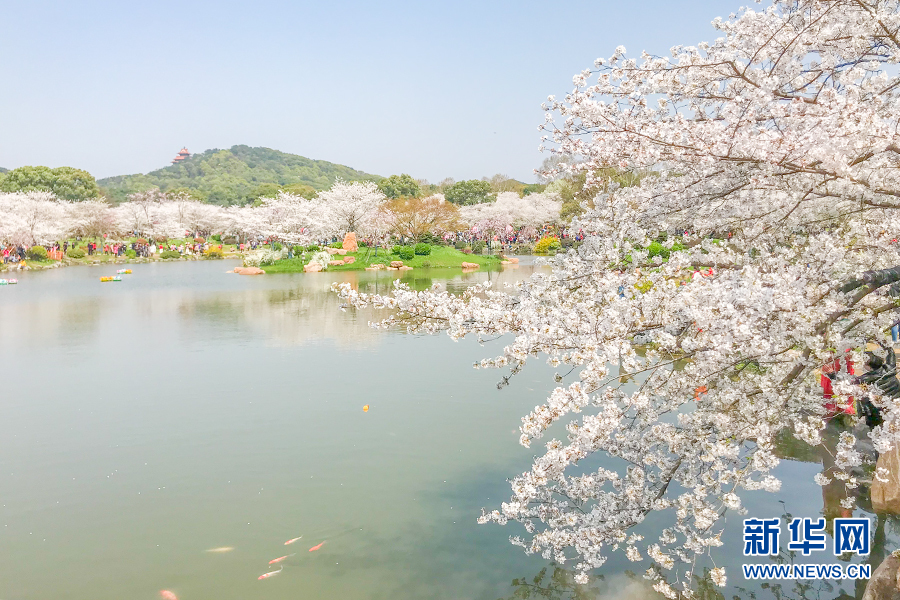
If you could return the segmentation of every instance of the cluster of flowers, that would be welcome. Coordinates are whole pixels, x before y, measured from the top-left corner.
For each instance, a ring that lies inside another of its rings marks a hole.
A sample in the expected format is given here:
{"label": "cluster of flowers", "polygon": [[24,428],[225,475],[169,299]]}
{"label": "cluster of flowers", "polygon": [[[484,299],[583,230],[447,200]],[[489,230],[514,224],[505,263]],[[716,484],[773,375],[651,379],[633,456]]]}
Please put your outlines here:
{"label": "cluster of flowers", "polygon": [[[777,0],[760,13],[751,9],[713,23],[723,35],[712,44],[672,48],[672,58],[626,59],[624,48],[575,77],[576,88],[562,100],[549,98],[544,140],[554,152],[585,159],[569,169],[584,170],[590,179],[611,166],[641,176],[638,185],[622,189],[609,184],[575,226],[591,233],[580,248],[553,258],[553,273],[539,273],[504,293],[483,285],[457,297],[439,289],[418,293],[399,284],[389,297],[363,295],[343,286],[339,292],[354,305],[391,309],[391,316],[378,325],[491,339],[508,333],[512,338],[499,355],[478,365],[520,371],[530,358],[545,356],[559,371],[556,390],[521,421],[521,443],[527,447],[550,435],[530,470],[512,479],[512,499],[481,517],[481,522],[521,522],[527,535],[512,542],[560,562],[574,560],[581,582],[615,550],[638,562],[644,549],[652,562],[647,574],[665,596],[690,595],[694,568],[718,547],[726,513],[742,514],[741,491],[777,490],[775,436],[785,430],[816,446],[828,416],[815,372],[841,355],[859,366],[866,342],[884,340],[900,309],[884,292],[900,275],[889,268],[900,263],[895,240],[900,238],[900,78],[896,74],[900,4],[895,0]],[[899,405],[847,377],[837,377],[835,394],[871,398],[885,419],[868,434],[882,453],[897,441]],[[856,486],[851,470],[863,460],[850,433],[844,433],[836,451],[836,477]],[[666,511],[672,522],[646,544],[634,531],[653,511]],[[685,247],[665,260],[646,251],[655,240],[671,248],[675,240]],[[716,275],[682,283],[684,272],[710,266]],[[583,472],[577,463],[593,456],[607,456],[603,467]],[[727,574],[718,566],[712,580],[724,586]],[[634,336],[650,336],[650,346],[636,348]]]}

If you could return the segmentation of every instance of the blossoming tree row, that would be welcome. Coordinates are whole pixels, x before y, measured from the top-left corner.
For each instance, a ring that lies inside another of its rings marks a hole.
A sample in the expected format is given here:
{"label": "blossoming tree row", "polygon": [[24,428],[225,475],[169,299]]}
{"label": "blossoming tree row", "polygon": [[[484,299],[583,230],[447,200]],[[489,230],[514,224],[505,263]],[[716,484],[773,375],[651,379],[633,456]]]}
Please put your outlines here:
{"label": "blossoming tree row", "polygon": [[459,209],[438,195],[429,198],[388,200],[372,182],[338,182],[312,199],[280,192],[275,198],[262,198],[258,206],[224,207],[199,202],[184,194],[167,195],[156,189],[131,195],[127,201],[113,208],[101,200],[74,202],[61,200],[46,192],[0,193],[0,241],[26,244],[47,244],[74,235],[91,237],[132,233],[148,237],[181,237],[188,233],[207,235],[214,233],[271,238],[294,244],[301,244],[342,235],[349,231],[376,237],[393,233],[408,237],[428,233],[440,234],[470,227],[487,231],[491,228],[549,223],[558,220],[561,205],[554,197],[537,194],[521,198],[515,193],[500,194],[496,202]]}

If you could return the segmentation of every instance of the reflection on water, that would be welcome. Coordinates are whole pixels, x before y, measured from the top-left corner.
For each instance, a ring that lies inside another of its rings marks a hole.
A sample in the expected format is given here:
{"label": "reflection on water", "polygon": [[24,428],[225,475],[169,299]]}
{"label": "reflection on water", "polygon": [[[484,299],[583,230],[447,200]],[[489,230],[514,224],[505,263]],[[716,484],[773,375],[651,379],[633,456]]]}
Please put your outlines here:
{"label": "reflection on water", "polygon": [[[273,275],[253,278],[227,274],[228,262],[197,265],[146,265],[120,283],[99,285],[99,269],[81,269],[76,277],[71,270],[26,274],[19,288],[10,288],[0,299],[9,308],[0,313],[0,343],[41,343],[63,341],[85,343],[103,327],[115,325],[115,320],[125,309],[148,321],[168,319],[176,314],[181,320],[182,333],[188,337],[199,335],[198,327],[218,335],[236,336],[257,335],[276,345],[295,345],[331,339],[341,345],[375,344],[380,334],[365,326],[369,318],[381,318],[373,313],[339,312],[340,300],[331,290],[331,282],[349,282],[362,292],[388,293],[397,279],[417,290],[429,289],[437,282],[456,294],[474,283],[489,281],[501,286],[529,275],[535,267],[513,265],[501,272],[452,273],[445,269],[408,271],[401,276],[385,272],[357,272]],[[61,292],[55,284],[64,282],[70,289]],[[187,266],[204,271],[198,274],[187,272]]]}
{"label": "reflection on water", "polygon": [[[474,360],[497,354],[502,340],[485,349],[469,339],[454,344],[444,336],[424,337],[367,328],[373,313],[342,311],[331,281],[347,281],[364,291],[388,292],[396,276],[379,272],[244,277],[226,273],[229,262],[139,265],[122,283],[100,283],[101,269],[77,268],[22,274],[19,286],[0,288],[0,345],[3,363],[0,433],[0,599],[62,598],[83,599],[158,598],[160,589],[172,590],[181,600],[314,597],[355,599],[560,598],[628,600],[653,596],[636,565],[615,554],[589,586],[576,586],[571,571],[508,545],[508,536],[523,533],[515,527],[477,526],[481,507],[495,507],[510,496],[506,479],[529,468],[533,451],[517,446],[519,419],[545,398],[553,385],[552,368],[539,362],[529,366],[502,391],[497,390],[498,371],[471,369]],[[789,484],[780,493],[748,492],[743,502],[753,517],[830,515],[841,499],[811,482],[829,458],[787,436],[778,447],[784,460],[775,473]],[[701,598],[859,598],[854,582],[833,582],[833,588],[762,585],[739,577],[742,543],[739,516],[724,531],[722,553],[730,570],[728,589],[715,588],[701,575]],[[497,273],[407,272],[403,280],[418,290],[439,284],[454,292],[488,279],[502,285],[528,275],[535,268],[523,265]],[[898,522],[879,516],[872,562],[896,546]],[[258,582],[272,559],[294,552],[278,576]],[[661,526],[651,518],[645,525],[652,532]],[[862,487],[859,506],[869,507]],[[284,541],[304,536],[286,549]]]}

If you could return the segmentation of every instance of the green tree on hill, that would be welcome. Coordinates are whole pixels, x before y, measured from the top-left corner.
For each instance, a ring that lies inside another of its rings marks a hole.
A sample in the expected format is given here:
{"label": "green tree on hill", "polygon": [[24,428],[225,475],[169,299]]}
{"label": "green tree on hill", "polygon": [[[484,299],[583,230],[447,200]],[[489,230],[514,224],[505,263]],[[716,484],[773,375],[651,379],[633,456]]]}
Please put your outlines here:
{"label": "green tree on hill", "polygon": [[253,202],[254,201],[261,198],[275,198],[281,189],[276,183],[264,183],[259,185],[248,194],[247,201]]}
{"label": "green tree on hill", "polygon": [[421,194],[421,187],[417,181],[407,174],[393,175],[380,181],[377,188],[387,197],[392,199],[402,197],[419,197]]}
{"label": "green tree on hill", "polygon": [[51,168],[44,166],[24,166],[4,173],[0,179],[0,191],[11,192],[46,191],[54,193],[58,198],[75,201],[101,197],[100,190],[94,177],[86,171],[70,167]]}
{"label": "green tree on hill", "polygon": [[481,203],[491,201],[493,197],[490,181],[471,180],[455,182],[445,190],[445,196],[446,200],[457,205],[468,205]]}
{"label": "green tree on hill", "polygon": [[285,193],[297,195],[307,199],[311,199],[317,195],[317,190],[308,184],[297,183],[284,186],[281,190]]}

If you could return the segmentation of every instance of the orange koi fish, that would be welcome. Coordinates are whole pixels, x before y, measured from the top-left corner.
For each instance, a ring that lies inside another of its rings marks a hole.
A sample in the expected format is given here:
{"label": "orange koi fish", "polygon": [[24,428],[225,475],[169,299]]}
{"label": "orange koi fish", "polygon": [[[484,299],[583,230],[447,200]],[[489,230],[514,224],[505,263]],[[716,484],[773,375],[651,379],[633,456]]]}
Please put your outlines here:
{"label": "orange koi fish", "polygon": [[272,560],[267,564],[275,564],[280,562],[284,560],[289,557],[294,556],[294,554],[290,554]]}
{"label": "orange koi fish", "polygon": [[324,545],[325,541],[324,541],[319,544],[310,548],[309,551],[310,553],[319,549]]}
{"label": "orange koi fish", "polygon": [[161,590],[160,592],[160,596],[165,600],[177,600],[177,596],[172,592],[168,590]]}
{"label": "orange koi fish", "polygon": [[265,573],[258,577],[258,580],[261,580],[269,578],[279,573],[283,570],[283,565],[280,569],[271,572]]}
{"label": "orange koi fish", "polygon": [[285,542],[284,545],[288,545],[292,544],[301,539],[302,539],[303,536],[301,534],[301,536],[294,538]]}
{"label": "orange koi fish", "polygon": [[369,408],[369,407],[368,403],[367,405],[364,405],[363,410],[364,412],[368,412]]}

